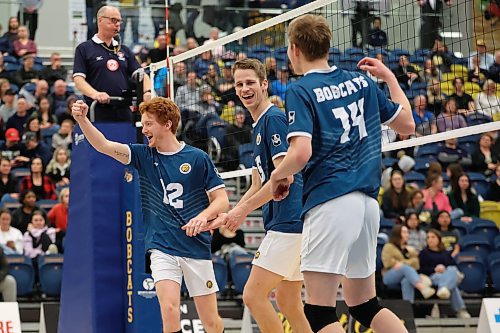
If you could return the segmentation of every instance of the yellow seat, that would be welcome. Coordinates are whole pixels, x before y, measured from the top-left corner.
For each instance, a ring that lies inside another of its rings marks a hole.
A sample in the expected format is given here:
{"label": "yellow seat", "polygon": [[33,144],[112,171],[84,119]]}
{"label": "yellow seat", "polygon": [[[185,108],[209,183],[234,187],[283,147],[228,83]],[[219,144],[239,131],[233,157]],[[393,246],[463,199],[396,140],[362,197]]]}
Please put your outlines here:
{"label": "yellow seat", "polygon": [[455,73],[451,72],[449,73],[442,73],[442,83],[448,82],[452,84],[454,79],[456,78]]}
{"label": "yellow seat", "polygon": [[451,72],[458,73],[465,73],[466,76],[468,74],[468,70],[466,66],[458,64],[452,64],[450,67]]}
{"label": "yellow seat", "polygon": [[499,229],[500,227],[500,202],[488,201],[484,201],[480,203],[480,218],[494,221]]}
{"label": "yellow seat", "polygon": [[472,95],[478,93],[480,93],[482,90],[479,84],[474,83],[470,82],[465,82],[464,89],[464,90],[467,94]]}
{"label": "yellow seat", "polygon": [[453,94],[454,92],[454,88],[451,82],[452,81],[446,81],[441,83],[441,89],[444,94],[448,95],[448,96]]}
{"label": "yellow seat", "polygon": [[497,83],[496,86],[496,96],[499,97],[500,97],[500,83]]}

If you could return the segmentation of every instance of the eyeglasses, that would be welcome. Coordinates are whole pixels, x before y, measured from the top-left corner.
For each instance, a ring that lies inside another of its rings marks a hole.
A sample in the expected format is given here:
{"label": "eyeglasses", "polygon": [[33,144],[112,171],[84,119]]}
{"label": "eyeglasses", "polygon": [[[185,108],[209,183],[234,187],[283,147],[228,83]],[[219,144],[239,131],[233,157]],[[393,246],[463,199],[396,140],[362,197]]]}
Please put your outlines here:
{"label": "eyeglasses", "polygon": [[112,23],[113,24],[120,24],[124,21],[123,20],[119,18],[115,18],[104,16],[101,17],[109,19]]}

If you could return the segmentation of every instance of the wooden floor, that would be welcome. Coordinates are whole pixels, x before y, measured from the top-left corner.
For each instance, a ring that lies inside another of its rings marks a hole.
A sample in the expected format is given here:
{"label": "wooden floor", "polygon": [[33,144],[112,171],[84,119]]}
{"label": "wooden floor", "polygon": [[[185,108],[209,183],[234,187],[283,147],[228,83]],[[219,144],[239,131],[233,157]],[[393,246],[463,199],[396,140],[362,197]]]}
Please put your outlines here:
{"label": "wooden floor", "polygon": [[[500,19],[495,26],[492,26],[490,21],[485,20],[483,12],[481,10],[481,0],[474,0],[474,31],[475,39],[483,39],[487,46],[487,52],[494,54],[495,50],[500,50]],[[472,48],[474,44],[471,43]]]}

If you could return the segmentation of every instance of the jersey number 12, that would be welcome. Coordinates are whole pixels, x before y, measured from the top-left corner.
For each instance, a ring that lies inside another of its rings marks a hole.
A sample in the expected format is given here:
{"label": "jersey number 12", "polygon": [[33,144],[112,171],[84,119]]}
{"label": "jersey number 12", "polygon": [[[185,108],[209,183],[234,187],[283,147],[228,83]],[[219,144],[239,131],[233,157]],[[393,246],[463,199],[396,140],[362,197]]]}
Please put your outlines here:
{"label": "jersey number 12", "polygon": [[[359,131],[359,136],[360,140],[367,136],[364,118],[364,98],[361,99],[348,105],[347,107],[347,111],[345,107],[334,108],[332,111],[335,117],[341,121],[344,131],[341,137],[340,143],[344,143],[350,140],[349,136],[350,130],[352,126],[357,126]],[[350,119],[353,121],[351,126]]]}
{"label": "jersey number 12", "polygon": [[183,207],[183,201],[182,199],[178,199],[183,193],[183,186],[179,183],[170,183],[165,187],[162,179],[161,182],[164,192],[163,202],[168,205],[169,205],[177,209],[182,209]]}

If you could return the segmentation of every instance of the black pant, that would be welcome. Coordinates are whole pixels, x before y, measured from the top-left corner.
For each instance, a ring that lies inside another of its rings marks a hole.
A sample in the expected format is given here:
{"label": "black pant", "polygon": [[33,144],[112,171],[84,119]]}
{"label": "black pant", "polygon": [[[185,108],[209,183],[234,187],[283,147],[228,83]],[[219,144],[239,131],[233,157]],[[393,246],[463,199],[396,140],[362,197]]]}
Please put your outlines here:
{"label": "black pant", "polygon": [[[32,13],[23,12],[23,17],[22,24],[28,26],[29,34],[29,39],[34,40],[35,40],[35,37],[38,24],[38,12],[36,11]],[[18,12],[18,19],[21,23],[20,16],[20,12]]]}
{"label": "black pant", "polygon": [[104,104],[98,104],[95,108],[95,122],[132,122],[132,113],[129,106],[118,105]]}

